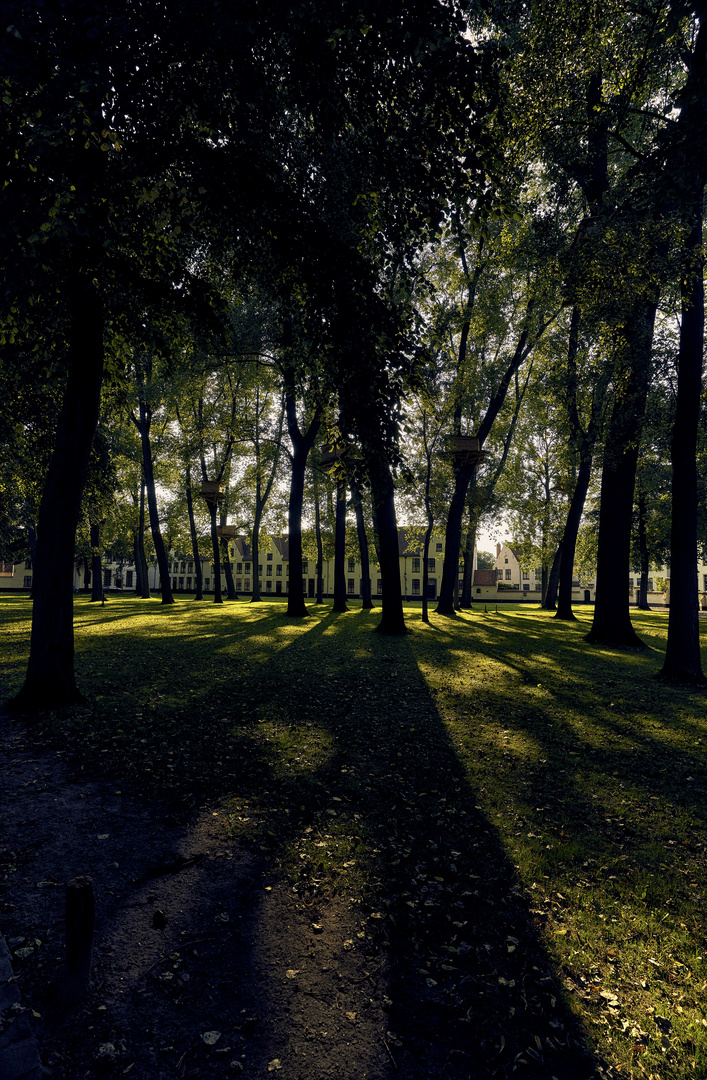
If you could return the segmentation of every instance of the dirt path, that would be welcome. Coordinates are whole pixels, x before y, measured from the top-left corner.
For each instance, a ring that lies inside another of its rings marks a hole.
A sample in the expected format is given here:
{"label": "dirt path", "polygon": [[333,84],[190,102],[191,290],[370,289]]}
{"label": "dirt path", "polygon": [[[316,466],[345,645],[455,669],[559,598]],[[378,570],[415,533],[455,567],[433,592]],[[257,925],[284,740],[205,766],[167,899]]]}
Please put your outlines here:
{"label": "dirt path", "polygon": [[[225,839],[219,806],[205,806],[187,827],[158,807],[125,796],[112,780],[73,778],[61,751],[38,752],[21,723],[0,717],[0,738],[5,749],[0,767],[0,881],[0,928],[8,942],[24,1005],[31,1013],[43,1060],[57,1080],[131,1074],[144,1080],[227,1076],[308,1078],[383,1078],[393,1069],[385,999],[386,959],[367,933],[367,921],[344,900],[334,900],[322,911],[308,908],[267,872],[266,863]],[[73,1017],[62,1018],[56,991],[63,961],[63,910],[65,881],[83,873],[92,876],[96,897],[96,931],[91,992]]]}

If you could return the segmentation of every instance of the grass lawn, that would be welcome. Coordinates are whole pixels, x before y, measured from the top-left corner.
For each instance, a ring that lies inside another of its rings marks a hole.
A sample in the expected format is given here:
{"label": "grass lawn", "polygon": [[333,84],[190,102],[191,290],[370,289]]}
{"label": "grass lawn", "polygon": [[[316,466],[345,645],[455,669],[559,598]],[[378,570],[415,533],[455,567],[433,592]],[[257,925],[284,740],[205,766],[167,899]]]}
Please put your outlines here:
{"label": "grass lawn", "polygon": [[[657,682],[667,631],[667,613],[633,613],[633,622],[649,649],[618,653],[584,645],[592,609],[579,608],[579,621],[568,625],[524,604],[421,623],[419,605],[408,608],[409,637],[389,640],[373,633],[379,613],[332,614],[330,605],[311,607],[307,621],[288,620],[282,602],[202,604],[180,599],[173,607],[122,597],[102,606],[75,599],[76,677],[90,704],[39,718],[38,735],[70,746],[78,770],[106,769],[186,814],[209,799],[223,800],[231,832],[273,861],[305,904],[318,904],[338,893],[378,914],[400,956],[396,1000],[423,1001],[420,1018],[437,1008],[455,1024],[482,1014],[486,1059],[508,1069],[555,1051],[574,1024],[601,1058],[628,1077],[693,1077],[707,1072],[707,974],[704,908],[707,902],[707,744],[705,695]],[[0,597],[3,697],[19,690],[27,657],[31,604],[26,598]]]}

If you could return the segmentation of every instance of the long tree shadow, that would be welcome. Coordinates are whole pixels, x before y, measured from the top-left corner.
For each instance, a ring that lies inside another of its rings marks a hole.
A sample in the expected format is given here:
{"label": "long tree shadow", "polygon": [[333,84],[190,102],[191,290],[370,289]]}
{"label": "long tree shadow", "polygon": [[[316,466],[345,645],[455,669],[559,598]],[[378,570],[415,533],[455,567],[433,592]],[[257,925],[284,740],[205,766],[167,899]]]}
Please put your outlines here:
{"label": "long tree shadow", "polygon": [[[125,814],[137,847],[124,868],[116,867],[104,825],[92,819],[86,826],[107,893],[102,928],[106,945],[139,934],[151,943],[135,970],[126,973],[125,993],[155,1009],[162,997],[178,1010],[157,1009],[165,1030],[149,1035],[149,1053],[173,1062],[174,1075],[221,1076],[224,1071],[202,1045],[179,1048],[179,1009],[198,1010],[201,1034],[226,1029],[253,1076],[264,1076],[288,1062],[287,1046],[296,1041],[297,970],[269,983],[254,985],[255,955],[266,949],[273,916],[261,886],[284,872],[295,916],[325,931],[329,913],[344,907],[359,928],[321,968],[335,966],[338,989],[322,988],[319,1008],[354,1018],[368,1010],[382,1017],[383,1058],[373,1055],[369,1078],[465,1080],[520,1075],[578,1080],[599,1075],[601,1063],[591,1054],[541,937],[542,918],[485,813],[418,667],[413,641],[375,635],[376,613],[318,614],[295,632],[286,631],[278,612],[243,625],[232,616],[217,639],[208,638],[209,619],[198,616],[183,646],[191,668],[212,660],[206,677],[179,685],[169,702],[155,694],[149,662],[143,673],[146,701],[131,719],[120,708],[120,672],[130,670],[135,658],[118,655],[115,693],[108,702],[59,723],[90,779],[106,763],[150,791],[158,823],[144,816],[150,809],[106,803],[105,816]],[[195,867],[164,881],[186,882],[186,890],[154,885],[146,859],[164,842],[180,856],[206,852],[213,872],[200,877]],[[217,800],[224,800],[229,825],[253,850],[224,875],[209,818],[224,819]],[[312,1070],[291,1074],[312,1080],[331,1074],[353,1080],[361,1074],[360,1063],[348,1063],[345,1031]],[[148,918],[160,902],[170,916],[163,943]],[[167,634],[150,636],[150,658],[162,657],[169,641]],[[231,649],[246,640],[252,643],[246,662]],[[181,944],[194,951],[189,983]],[[100,645],[95,641],[83,656],[87,664]],[[118,1039],[104,1023],[97,1026],[107,1039]],[[145,1063],[145,1076],[158,1076],[154,1064]],[[313,943],[308,958],[315,964],[319,956]]]}
{"label": "long tree shadow", "polygon": [[[370,914],[358,945],[369,959],[385,957],[389,978],[387,996],[392,1037],[390,1074],[411,1078],[508,1076],[522,1066],[526,1075],[581,1078],[595,1075],[598,1062],[587,1052],[579,1025],[564,1000],[561,984],[539,937],[539,919],[489,820],[483,814],[419,669],[409,640],[383,640],[376,635],[339,633],[340,622],[329,617],[271,659],[256,689],[266,719],[269,711],[280,738],[310,727],[327,738],[328,754],[314,769],[307,766],[309,739],[299,742],[297,760],[280,763],[269,783],[271,808],[277,815],[275,851],[295,845],[302,862],[295,890],[300,902],[324,911],[333,872],[336,891],[345,890],[358,862],[364,881],[365,911]],[[316,847],[336,849],[348,835],[354,857],[330,872]]]}

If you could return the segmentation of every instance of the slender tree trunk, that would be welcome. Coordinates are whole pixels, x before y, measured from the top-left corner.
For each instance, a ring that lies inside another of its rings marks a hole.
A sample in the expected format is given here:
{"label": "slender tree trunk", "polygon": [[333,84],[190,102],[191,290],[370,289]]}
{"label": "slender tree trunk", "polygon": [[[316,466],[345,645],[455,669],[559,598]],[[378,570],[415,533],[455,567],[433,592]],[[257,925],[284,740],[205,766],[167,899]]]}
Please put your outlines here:
{"label": "slender tree trunk", "polygon": [[342,613],[349,611],[346,602],[346,585],[345,562],[346,534],[346,488],[343,482],[336,480],[335,533],[334,582],[334,593],[333,612]]}
{"label": "slender tree trunk", "polygon": [[100,534],[101,523],[94,521],[90,523],[90,541],[92,552],[91,569],[92,567],[92,581],[91,602],[102,602],[104,592],[101,559]]}
{"label": "slender tree trunk", "polygon": [[439,599],[436,610],[439,615],[454,615],[454,598],[455,582],[458,577],[458,567],[461,544],[462,520],[469,485],[476,466],[455,466],[455,485],[447,522],[443,568]]}
{"label": "slender tree trunk", "polygon": [[373,498],[375,506],[380,552],[380,563],[382,586],[382,617],[377,629],[381,634],[400,635],[407,633],[404,618],[400,573],[398,532],[394,498],[394,484],[388,463],[382,457],[378,457],[370,471]]}
{"label": "slender tree trunk", "polygon": [[145,486],[144,477],[141,479],[140,500],[138,535],[138,551],[142,572],[141,599],[151,599],[148,564],[145,552]]}
{"label": "slender tree trunk", "polygon": [[429,574],[429,555],[430,543],[433,527],[433,522],[428,518],[428,524],[424,534],[422,552],[423,569],[422,578],[422,621],[429,624],[429,605],[428,596]]}
{"label": "slender tree trunk", "polygon": [[317,472],[314,468],[314,498],[315,520],[315,536],[317,553],[316,572],[316,604],[320,605],[323,604],[323,547],[321,529],[321,517],[319,497],[319,491],[317,479]]}
{"label": "slender tree trunk", "polygon": [[592,457],[584,457],[580,462],[576,483],[568,511],[562,542],[563,551],[559,582],[559,599],[556,617],[565,620],[576,620],[572,608],[572,585],[577,538],[591,475]]}
{"label": "slender tree trunk", "polygon": [[235,587],[232,564],[230,558],[228,542],[227,538],[221,536],[220,540],[222,561],[226,584],[226,597],[230,602],[239,599]]}
{"label": "slender tree trunk", "polygon": [[638,493],[637,500],[637,532],[640,566],[640,572],[637,607],[641,610],[651,610],[647,600],[648,586],[648,577],[650,565],[649,559],[646,524],[646,500],[644,492],[641,488]]}
{"label": "slender tree trunk", "polygon": [[193,490],[190,463],[186,468],[186,498],[192,553],[194,561],[196,588],[195,601],[204,601],[202,568],[198,544],[198,537],[196,527],[193,500]]}
{"label": "slender tree trunk", "polygon": [[57,423],[56,439],[39,508],[37,548],[33,563],[33,608],[30,653],[25,681],[13,704],[18,709],[50,709],[84,700],[75,683],[73,624],[73,574],[76,531],[91,447],[98,421],[104,358],[102,303],[96,287],[88,275],[75,283],[71,300],[72,306],[68,356],[68,379]]}
{"label": "slender tree trunk", "polygon": [[210,532],[212,544],[214,575],[214,604],[223,604],[221,578],[221,569],[220,548],[219,539],[217,531],[217,525],[218,505],[216,499],[212,499],[207,502],[210,518]]}
{"label": "slender tree trunk", "polygon": [[557,598],[563,552],[563,542],[561,539],[554,555],[553,561],[548,578],[547,588],[543,604],[545,610],[556,611]]}
{"label": "slender tree trunk", "polygon": [[352,480],[350,484],[355,515],[361,566],[361,593],[363,610],[371,610],[373,606],[371,584],[368,540],[364,517],[362,492],[360,486],[356,480]]}
{"label": "slender tree trunk", "polygon": [[472,607],[473,574],[474,555],[478,525],[478,517],[474,505],[474,500],[470,499],[468,503],[468,524],[463,556],[464,563],[462,592],[460,605],[462,609],[468,609]]}
{"label": "slender tree trunk", "polygon": [[168,605],[174,603],[166,551],[161,533],[157,503],[152,451],[150,437],[151,412],[146,402],[142,381],[138,379],[139,421],[133,418],[140,436],[143,456],[143,467],[151,532],[160,575],[161,603]]}
{"label": "slender tree trunk", "polygon": [[701,187],[693,209],[693,226],[685,248],[685,266],[681,278],[682,302],[676,411],[671,444],[672,474],[671,569],[670,603],[666,655],[660,675],[663,679],[701,684],[706,681],[701,666],[699,631],[699,604],[697,572],[697,511],[698,507],[696,453],[701,394],[704,341],[704,302],[702,236],[703,197]]}
{"label": "slender tree trunk", "polygon": [[586,638],[587,642],[614,647],[645,647],[630,622],[627,584],[630,565],[630,544],[633,510],[633,499],[639,442],[647,395],[656,304],[643,300],[638,303],[627,328],[628,362],[620,373],[605,446],[601,488],[601,504],[598,542],[596,602],[592,627]]}
{"label": "slender tree trunk", "polygon": [[305,434],[299,428],[296,409],[296,400],[293,390],[289,389],[285,396],[285,406],[288,430],[293,449],[288,518],[290,565],[290,576],[287,614],[296,617],[306,617],[307,613],[302,580],[302,529],[301,525],[304,496],[304,483],[308,456],[318,434],[321,420],[321,410],[318,406]]}

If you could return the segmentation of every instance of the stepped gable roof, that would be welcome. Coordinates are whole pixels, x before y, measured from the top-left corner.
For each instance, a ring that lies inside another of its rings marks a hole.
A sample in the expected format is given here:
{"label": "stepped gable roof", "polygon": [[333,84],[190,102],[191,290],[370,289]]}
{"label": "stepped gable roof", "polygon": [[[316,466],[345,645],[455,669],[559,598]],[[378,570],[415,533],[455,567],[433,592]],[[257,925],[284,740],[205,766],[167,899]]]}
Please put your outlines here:
{"label": "stepped gable roof", "polygon": [[289,538],[280,536],[278,537],[273,537],[273,542],[283,561],[289,561]]}
{"label": "stepped gable roof", "polygon": [[233,542],[236,550],[243,560],[252,560],[252,551],[250,546],[246,541],[244,537],[235,537]]}
{"label": "stepped gable roof", "polygon": [[482,586],[483,585],[490,585],[492,586],[496,584],[496,571],[493,569],[477,569],[474,573],[474,585]]}

